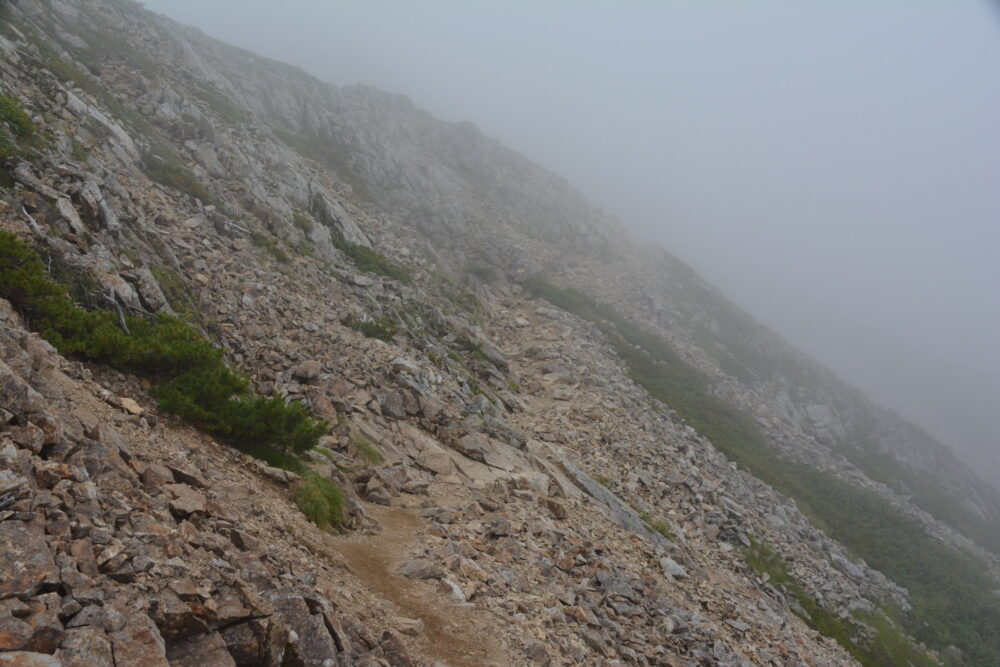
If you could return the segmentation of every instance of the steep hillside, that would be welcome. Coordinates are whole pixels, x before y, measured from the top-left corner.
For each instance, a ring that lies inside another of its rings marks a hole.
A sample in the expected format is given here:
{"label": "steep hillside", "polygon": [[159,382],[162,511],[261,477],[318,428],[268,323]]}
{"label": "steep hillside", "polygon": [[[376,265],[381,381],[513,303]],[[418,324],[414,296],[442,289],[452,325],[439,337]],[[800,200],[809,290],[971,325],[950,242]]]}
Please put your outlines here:
{"label": "steep hillside", "polygon": [[0,398],[0,664],[467,664],[998,664],[1000,660],[1000,494],[919,429],[877,406],[761,326],[665,251],[633,246],[618,224],[558,178],[466,125],[440,122],[400,97],[363,87],[336,88],[152,14],[129,0],[22,0],[0,4]]}

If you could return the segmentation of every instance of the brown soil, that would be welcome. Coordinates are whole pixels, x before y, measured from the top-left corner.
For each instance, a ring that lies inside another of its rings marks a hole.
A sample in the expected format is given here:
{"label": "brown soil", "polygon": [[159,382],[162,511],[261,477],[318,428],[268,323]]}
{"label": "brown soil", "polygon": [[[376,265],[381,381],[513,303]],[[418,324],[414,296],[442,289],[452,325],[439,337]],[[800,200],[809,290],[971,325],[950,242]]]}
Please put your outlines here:
{"label": "brown soil", "polygon": [[423,620],[424,630],[417,643],[421,652],[428,657],[454,667],[481,667],[485,665],[506,665],[514,662],[495,642],[491,633],[492,622],[473,607],[457,604],[425,582],[411,580],[396,573],[397,566],[408,559],[418,533],[423,527],[423,521],[410,510],[400,507],[367,506],[366,510],[382,525],[382,532],[369,536],[353,536],[336,540],[335,547],[345,558],[352,573],[380,595],[392,602],[401,616]]}

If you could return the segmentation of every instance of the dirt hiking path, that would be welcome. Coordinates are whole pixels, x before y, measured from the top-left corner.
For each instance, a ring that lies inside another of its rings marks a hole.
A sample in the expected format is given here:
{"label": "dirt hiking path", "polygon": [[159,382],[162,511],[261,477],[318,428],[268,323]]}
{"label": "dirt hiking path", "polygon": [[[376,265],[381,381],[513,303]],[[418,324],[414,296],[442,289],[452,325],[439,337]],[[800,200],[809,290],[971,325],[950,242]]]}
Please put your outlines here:
{"label": "dirt hiking path", "polygon": [[425,627],[418,640],[421,652],[429,658],[453,667],[482,667],[486,665],[506,665],[515,662],[496,645],[490,628],[496,623],[472,607],[459,605],[432,589],[429,583],[411,580],[396,573],[397,566],[409,558],[411,549],[416,542],[416,533],[425,526],[423,520],[406,508],[369,506],[365,508],[381,524],[383,531],[375,535],[353,536],[335,541],[333,547],[343,555],[353,573],[375,591],[395,605],[398,615],[422,620]]}

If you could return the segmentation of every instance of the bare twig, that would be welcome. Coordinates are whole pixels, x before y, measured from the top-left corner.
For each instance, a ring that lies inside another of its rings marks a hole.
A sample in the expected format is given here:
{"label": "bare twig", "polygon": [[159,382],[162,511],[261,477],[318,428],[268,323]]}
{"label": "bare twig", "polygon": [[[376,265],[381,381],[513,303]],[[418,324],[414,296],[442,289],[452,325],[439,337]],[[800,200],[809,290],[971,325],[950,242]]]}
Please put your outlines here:
{"label": "bare twig", "polygon": [[127,325],[124,312],[121,306],[115,298],[109,294],[105,294],[104,297],[108,301],[114,306],[119,318],[119,325],[126,335],[131,335]]}
{"label": "bare twig", "polygon": [[242,232],[248,235],[252,234],[250,230],[234,222],[226,220],[226,222],[229,226],[233,227]]}
{"label": "bare twig", "polygon": [[33,218],[26,210],[26,209],[22,203],[21,210],[23,215],[27,218],[29,225],[34,233],[40,236],[46,236],[38,224]]}

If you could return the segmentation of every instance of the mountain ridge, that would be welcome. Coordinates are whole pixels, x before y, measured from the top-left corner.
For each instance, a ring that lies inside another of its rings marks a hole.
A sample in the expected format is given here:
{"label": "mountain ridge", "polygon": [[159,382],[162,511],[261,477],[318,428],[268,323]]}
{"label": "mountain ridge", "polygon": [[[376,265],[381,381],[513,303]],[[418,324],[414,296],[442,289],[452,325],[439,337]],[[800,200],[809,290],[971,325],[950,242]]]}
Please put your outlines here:
{"label": "mountain ridge", "polygon": [[[521,660],[666,659],[650,642],[635,642],[624,625],[641,626],[691,661],[766,662],[780,643],[771,632],[798,632],[799,616],[863,660],[881,650],[847,634],[876,635],[878,604],[910,609],[912,595],[877,571],[815,529],[798,509],[835,536],[854,538],[808,491],[770,470],[809,471],[836,493],[858,493],[863,512],[889,507],[931,535],[935,558],[972,551],[995,571],[1000,494],[933,441],[877,407],[747,315],[665,250],[636,248],[613,218],[591,206],[567,183],[466,124],[438,122],[403,98],[364,87],[336,88],[153,15],[128,2],[21,1],[9,7],[3,43],[5,85],[35,120],[47,144],[6,156],[9,179],[4,222],[89,276],[129,312],[190,310],[192,321],[219,341],[232,361],[247,368],[260,392],[304,402],[319,416],[337,419],[325,456],[355,467],[373,442],[388,459],[345,474],[326,464],[325,473],[350,492],[355,525],[375,529],[362,501],[391,504],[461,478],[461,492],[432,491],[437,506],[416,508],[448,536],[460,593],[496,615],[515,607],[544,637],[527,644],[505,634],[506,650]],[[717,579],[738,604],[703,597],[701,612],[636,612],[634,593],[606,593],[605,608],[579,590],[606,590],[605,570],[645,579],[648,598],[671,606]],[[558,522],[572,516],[570,539],[523,572],[479,544],[498,539],[515,552],[552,529],[530,523],[535,500]],[[552,593],[583,631],[568,632],[540,600],[526,600],[519,577],[587,567],[601,561],[593,582]],[[235,651],[222,629],[181,633],[157,616],[155,604],[149,616],[168,642],[203,634]],[[914,623],[907,626],[947,661],[953,636]],[[803,652],[839,665],[851,658],[824,639],[808,638]],[[579,540],[592,530],[628,553],[620,563]],[[372,655],[411,640],[392,634],[380,641],[357,639]],[[750,599],[781,622],[762,626],[748,624]],[[795,499],[800,509],[736,468],[732,460]],[[488,482],[508,487],[501,500],[481,496]],[[640,543],[614,536],[608,525],[640,537]],[[591,502],[610,523],[585,517]],[[697,628],[717,622],[715,643]],[[439,548],[429,528],[425,557]],[[462,512],[441,503],[458,493]],[[737,646],[745,631],[755,637],[749,648]],[[653,557],[659,575],[637,565]],[[340,642],[337,655],[362,658]],[[409,638],[418,626],[396,621]],[[351,604],[347,616],[371,612]],[[310,326],[291,326],[283,312]],[[604,628],[588,641],[585,627]]]}

